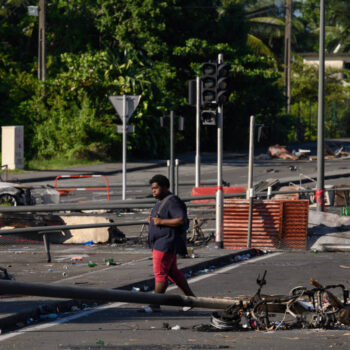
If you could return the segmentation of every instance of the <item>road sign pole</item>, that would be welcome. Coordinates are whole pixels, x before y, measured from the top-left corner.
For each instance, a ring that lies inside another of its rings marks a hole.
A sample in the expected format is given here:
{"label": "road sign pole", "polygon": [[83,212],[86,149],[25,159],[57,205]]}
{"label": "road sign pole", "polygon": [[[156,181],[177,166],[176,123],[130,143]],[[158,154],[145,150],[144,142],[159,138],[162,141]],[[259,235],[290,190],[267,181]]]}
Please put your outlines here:
{"label": "road sign pole", "polygon": [[200,161],[201,163],[200,156],[200,77],[197,77],[196,80],[196,148],[195,169],[195,187],[199,187],[200,185]]}
{"label": "road sign pole", "polygon": [[170,190],[173,194],[175,189],[174,182],[174,112],[172,111],[170,111],[170,180],[169,178],[170,184]]}
{"label": "road sign pole", "polygon": [[127,117],[126,112],[126,95],[123,95],[123,113],[122,117],[123,127],[123,139],[122,144],[123,142],[122,149],[123,147],[122,154],[123,158],[122,171],[122,185],[123,183],[122,190],[122,200],[126,200],[126,180],[127,182],[126,173],[126,159],[127,153],[126,144],[127,142],[126,137],[127,139],[126,121]]}
{"label": "road sign pole", "polygon": [[[217,248],[223,248],[223,200],[222,177],[222,173],[223,151],[223,105],[219,103],[217,110],[217,181],[216,204],[216,233],[215,240]],[[219,53],[218,58],[218,64],[223,63],[223,55]]]}
{"label": "road sign pole", "polygon": [[[127,132],[135,132],[134,126],[128,126],[128,121],[131,116],[137,107],[141,98],[141,95],[132,96],[128,96],[124,95],[122,96],[109,96],[109,99],[112,104],[120,117],[122,121],[122,129],[121,131],[123,135],[122,138],[122,196],[122,200],[126,199],[127,173]],[[117,126],[117,132],[120,132],[119,129],[120,126]]]}

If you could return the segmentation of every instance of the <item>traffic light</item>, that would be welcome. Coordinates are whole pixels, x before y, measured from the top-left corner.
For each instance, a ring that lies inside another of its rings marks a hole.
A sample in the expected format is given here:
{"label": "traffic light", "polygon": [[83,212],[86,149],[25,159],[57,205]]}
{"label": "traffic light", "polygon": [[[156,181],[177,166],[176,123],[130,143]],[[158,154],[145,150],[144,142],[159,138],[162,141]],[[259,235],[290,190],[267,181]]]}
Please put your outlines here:
{"label": "traffic light", "polygon": [[230,65],[226,64],[222,63],[224,64],[218,64],[217,69],[216,93],[216,100],[217,104],[224,104],[228,102],[229,94],[229,77],[228,79]]}
{"label": "traffic light", "polygon": [[206,106],[214,104],[220,105],[228,102],[229,92],[229,78],[228,78],[230,66],[223,63],[219,64],[216,62],[207,62],[202,65],[201,90],[201,105]]}
{"label": "traffic light", "polygon": [[217,63],[215,62],[207,62],[202,65],[201,89],[201,104],[202,106],[206,106],[216,102],[216,97],[217,69]]}

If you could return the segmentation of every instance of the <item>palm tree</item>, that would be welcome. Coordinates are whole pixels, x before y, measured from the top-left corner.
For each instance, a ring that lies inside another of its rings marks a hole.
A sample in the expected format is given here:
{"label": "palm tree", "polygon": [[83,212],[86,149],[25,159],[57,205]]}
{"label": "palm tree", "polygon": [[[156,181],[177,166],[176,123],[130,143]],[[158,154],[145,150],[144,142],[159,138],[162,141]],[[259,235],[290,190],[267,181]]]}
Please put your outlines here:
{"label": "palm tree", "polygon": [[347,0],[336,0],[333,5],[328,16],[329,24],[326,28],[326,46],[328,51],[333,52],[348,52],[350,48],[350,2]]}
{"label": "palm tree", "polygon": [[257,54],[263,54],[273,56],[271,49],[273,46],[273,40],[276,39],[282,38],[284,34],[284,29],[285,23],[283,18],[279,17],[279,9],[274,0],[265,0],[261,1],[250,1],[248,2],[242,1],[246,10],[246,16],[250,24],[250,33],[248,33],[247,42],[248,46]]}
{"label": "palm tree", "polygon": [[[280,52],[283,45],[283,40],[285,33],[285,22],[284,18],[285,0],[232,0],[243,5],[246,12],[246,17],[250,24],[250,31],[247,37],[247,45],[251,48],[254,53],[267,55],[275,57]],[[298,18],[294,17],[292,20],[292,26],[296,32],[301,32],[304,30],[304,26]],[[299,6],[302,2],[302,0],[293,0],[294,4]],[[292,34],[292,41],[295,41],[295,36]]]}

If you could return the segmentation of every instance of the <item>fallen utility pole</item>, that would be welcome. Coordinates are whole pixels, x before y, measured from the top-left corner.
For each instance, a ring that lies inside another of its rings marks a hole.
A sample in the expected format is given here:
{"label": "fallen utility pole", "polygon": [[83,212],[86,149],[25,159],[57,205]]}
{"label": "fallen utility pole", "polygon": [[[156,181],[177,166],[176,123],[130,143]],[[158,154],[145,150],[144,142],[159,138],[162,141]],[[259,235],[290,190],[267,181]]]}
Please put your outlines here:
{"label": "fallen utility pole", "polygon": [[128,291],[108,289],[96,288],[56,285],[47,284],[0,280],[0,289],[2,294],[10,294],[60,298],[82,300],[90,300],[110,302],[123,302],[141,304],[153,304],[173,306],[183,306],[198,307],[212,309],[224,309],[235,304],[235,299],[221,299],[202,297],[193,297],[167,294],[137,293]]}

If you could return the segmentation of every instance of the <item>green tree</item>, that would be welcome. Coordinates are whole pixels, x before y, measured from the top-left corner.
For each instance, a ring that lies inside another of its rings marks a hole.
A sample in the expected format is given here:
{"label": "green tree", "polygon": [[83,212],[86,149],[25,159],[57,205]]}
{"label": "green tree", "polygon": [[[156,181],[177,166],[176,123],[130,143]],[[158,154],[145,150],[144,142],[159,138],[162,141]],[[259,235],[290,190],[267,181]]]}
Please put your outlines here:
{"label": "green tree", "polygon": [[[158,117],[171,109],[186,117],[186,130],[184,134],[179,133],[177,149],[181,151],[192,150],[194,145],[194,113],[187,104],[187,81],[197,75],[201,63],[217,57],[218,53],[222,52],[231,69],[233,91],[230,98],[231,102],[225,109],[225,130],[236,137],[225,137],[225,147],[232,150],[244,143],[250,114],[255,114],[263,121],[272,121],[279,113],[283,98],[272,59],[253,55],[246,44],[249,26],[243,4],[238,1],[228,0],[170,0],[161,2],[153,0],[90,0],[84,1],[48,0],[47,34],[48,78],[45,83],[39,83],[36,78],[37,19],[26,16],[26,5],[22,3],[11,13],[1,14],[0,32],[8,43],[8,49],[0,47],[0,77],[4,80],[1,88],[0,115],[2,121],[15,121],[26,126],[27,149],[34,156],[48,158],[56,156],[71,158],[94,158],[115,159],[120,156],[120,135],[115,134],[116,114],[108,99],[108,95],[141,94],[143,98],[132,119],[136,127],[136,133],[128,138],[128,147],[133,156],[162,157],[167,154],[168,136],[158,125]],[[209,149],[215,145],[215,128],[205,128],[203,141]],[[4,6],[8,7],[11,1],[7,0]],[[16,44],[21,41],[20,49]]]}
{"label": "green tree", "polygon": [[[293,79],[292,100],[294,103],[292,110],[293,115],[298,115],[302,122],[306,127],[306,138],[316,140],[317,128],[317,116],[318,94],[318,65],[303,64],[302,58],[296,56],[292,66]],[[325,128],[327,137],[333,136],[334,137],[341,136],[341,133],[335,131],[335,124],[340,123],[344,125],[345,121],[344,108],[349,98],[348,92],[342,81],[344,71],[340,69],[326,68],[325,73]],[[334,111],[336,107],[338,118],[335,118]]]}

